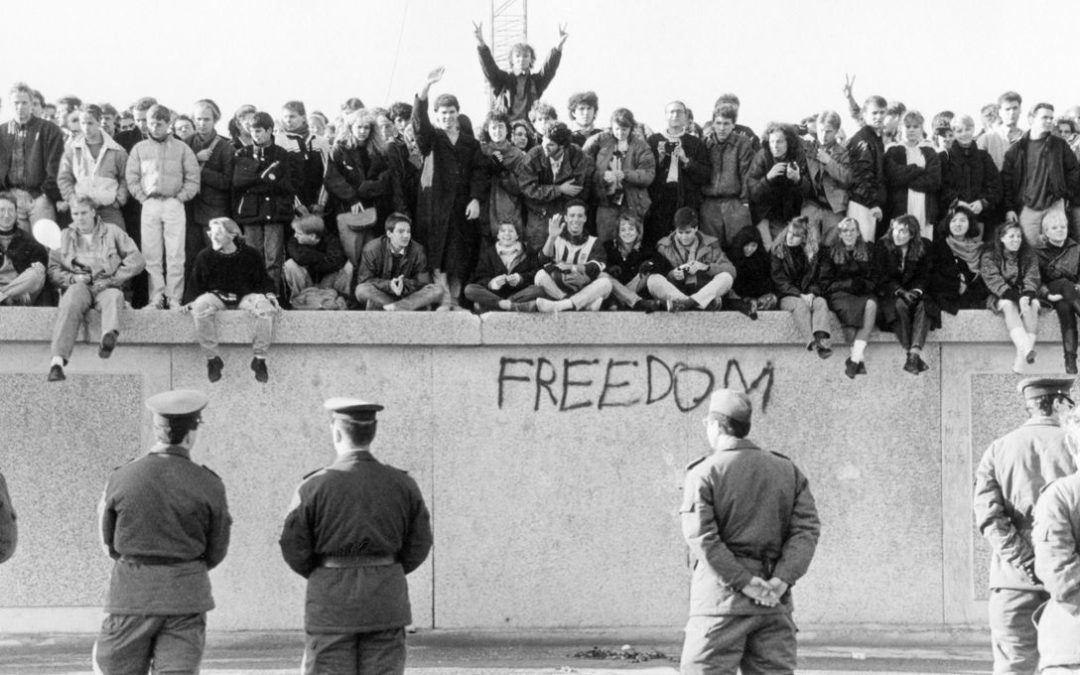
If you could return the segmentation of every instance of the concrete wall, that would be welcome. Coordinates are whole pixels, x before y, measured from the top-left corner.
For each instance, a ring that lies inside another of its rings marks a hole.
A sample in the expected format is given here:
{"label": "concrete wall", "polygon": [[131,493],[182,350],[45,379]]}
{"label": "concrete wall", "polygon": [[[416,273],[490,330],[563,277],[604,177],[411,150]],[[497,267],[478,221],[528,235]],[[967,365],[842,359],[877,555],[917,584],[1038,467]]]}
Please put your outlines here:
{"label": "concrete wall", "polygon": [[[224,478],[235,522],[231,554],[212,576],[218,607],[210,617],[214,629],[273,630],[301,627],[303,582],[283,565],[276,544],[280,521],[298,480],[333,457],[322,400],[333,395],[357,395],[386,404],[375,446],[376,455],[416,476],[433,512],[436,544],[431,559],[409,579],[416,625],[441,628],[608,627],[677,627],[685,620],[688,574],[677,514],[685,464],[707,451],[700,421],[709,390],[724,385],[749,388],[756,407],[752,439],[792,457],[809,477],[823,521],[823,537],[810,573],[796,588],[797,620],[804,629],[851,626],[955,628],[984,624],[985,549],[973,528],[969,504],[974,465],[989,440],[1023,421],[1004,325],[986,312],[965,312],[934,334],[925,356],[932,370],[916,378],[902,371],[903,355],[890,334],[881,336],[868,348],[868,376],[849,381],[843,374],[844,347],[826,362],[807,352],[786,313],[766,313],[757,323],[732,313],[552,315],[289,313],[280,322],[270,360],[270,384],[258,385],[248,367],[247,318],[235,312],[223,320],[226,368],[222,382],[210,385],[187,318],[175,313],[130,313],[113,359],[100,361],[93,341],[77,347],[65,383],[46,383],[52,309],[0,309],[0,462],[20,517],[20,549],[0,571],[0,632],[96,631],[110,563],[97,543],[96,505],[109,470],[149,447],[149,419],[142,399],[168,387],[200,387],[212,396],[196,457]],[[1037,371],[1054,373],[1062,366],[1055,319],[1047,315]],[[93,316],[87,336],[98,337]]]}

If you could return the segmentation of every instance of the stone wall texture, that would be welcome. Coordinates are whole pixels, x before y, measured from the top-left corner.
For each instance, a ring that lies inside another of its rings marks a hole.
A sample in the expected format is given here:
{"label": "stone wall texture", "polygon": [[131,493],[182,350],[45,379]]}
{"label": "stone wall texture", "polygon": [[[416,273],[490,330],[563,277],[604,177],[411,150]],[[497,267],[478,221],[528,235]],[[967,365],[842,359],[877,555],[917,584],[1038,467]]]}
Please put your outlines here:
{"label": "stone wall texture", "polygon": [[[878,335],[868,348],[868,375],[849,381],[842,372],[847,349],[838,329],[836,355],[824,362],[808,351],[786,313],[765,313],[757,323],[737,314],[472,315],[464,313],[288,313],[278,322],[267,385],[256,383],[249,368],[248,319],[236,311],[223,316],[224,379],[211,385],[188,318],[171,312],[129,312],[113,359],[96,358],[97,320],[92,316],[62,383],[46,383],[53,309],[0,309],[0,464],[19,514],[20,549],[0,570],[0,632],[96,631],[110,564],[98,541],[95,507],[110,470],[149,448],[150,418],[142,400],[167,388],[201,388],[212,398],[194,457],[224,478],[235,523],[229,557],[212,575],[217,605],[209,624],[219,630],[299,629],[302,621],[303,582],[281,560],[276,542],[282,517],[300,477],[333,459],[323,399],[350,394],[385,404],[373,450],[380,459],[409,471],[418,481],[432,511],[436,543],[431,557],[409,580],[416,626],[448,629],[678,627],[685,619],[689,574],[677,514],[685,465],[708,451],[701,421],[711,389],[726,386],[749,390],[756,408],[751,439],[792,458],[809,477],[824,527],[811,572],[796,587],[796,619],[803,628],[852,626],[955,628],[984,625],[986,548],[974,528],[970,507],[974,467],[988,442],[1024,420],[1004,325],[987,312],[963,312],[932,335],[925,357],[932,370],[916,378],[902,371],[903,354],[890,334]],[[1055,319],[1047,315],[1034,372],[1060,372],[1061,358]]]}

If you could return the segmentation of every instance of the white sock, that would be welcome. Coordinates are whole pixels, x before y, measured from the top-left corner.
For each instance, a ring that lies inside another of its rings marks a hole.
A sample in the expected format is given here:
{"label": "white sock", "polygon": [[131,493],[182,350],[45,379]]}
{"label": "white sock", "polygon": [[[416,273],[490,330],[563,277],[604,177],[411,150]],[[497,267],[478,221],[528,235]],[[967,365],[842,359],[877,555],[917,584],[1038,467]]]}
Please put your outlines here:
{"label": "white sock", "polygon": [[53,356],[50,363],[50,367],[56,365],[54,366],[64,367],[64,361],[63,357],[59,356]]}
{"label": "white sock", "polygon": [[1009,333],[1011,339],[1015,346],[1018,353],[1023,354],[1028,351],[1028,344],[1029,340],[1028,335],[1022,327],[1018,327],[1010,330]]}
{"label": "white sock", "polygon": [[1037,334],[1028,332],[1026,335],[1028,339],[1028,346],[1027,351],[1031,351],[1035,348],[1037,340]]}
{"label": "white sock", "polygon": [[858,339],[853,341],[851,349],[851,361],[858,363],[864,361],[864,357],[867,341]]}

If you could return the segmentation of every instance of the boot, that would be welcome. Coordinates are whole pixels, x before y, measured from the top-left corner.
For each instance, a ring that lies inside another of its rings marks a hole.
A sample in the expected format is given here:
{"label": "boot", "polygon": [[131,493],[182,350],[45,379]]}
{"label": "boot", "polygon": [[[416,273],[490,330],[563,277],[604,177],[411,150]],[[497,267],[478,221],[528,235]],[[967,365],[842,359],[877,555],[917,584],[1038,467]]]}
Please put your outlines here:
{"label": "boot", "polygon": [[1077,361],[1077,356],[1076,352],[1065,352],[1064,356],[1065,368],[1065,372],[1068,374],[1078,374]]}

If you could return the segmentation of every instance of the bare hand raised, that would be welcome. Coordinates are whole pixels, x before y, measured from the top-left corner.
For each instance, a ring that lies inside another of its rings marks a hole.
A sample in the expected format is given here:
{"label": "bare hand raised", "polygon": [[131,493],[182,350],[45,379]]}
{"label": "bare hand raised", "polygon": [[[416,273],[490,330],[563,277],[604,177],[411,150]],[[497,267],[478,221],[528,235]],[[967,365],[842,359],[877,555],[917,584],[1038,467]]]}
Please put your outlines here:
{"label": "bare hand raised", "polygon": [[845,73],[845,83],[843,89],[844,96],[850,98],[853,94],[853,87],[855,80],[855,75],[849,75]]}
{"label": "bare hand raised", "polygon": [[559,32],[559,44],[560,46],[567,40],[568,34],[566,30],[567,24],[565,23],[560,23],[558,28]]}
{"label": "bare hand raised", "polygon": [[440,66],[430,71],[427,77],[427,83],[429,86],[438,82],[442,79],[445,73],[445,66]]}
{"label": "bare hand raised", "polygon": [[483,22],[473,22],[475,36],[479,44],[482,46],[485,44],[483,34]]}
{"label": "bare hand raised", "polygon": [[549,238],[554,238],[559,236],[564,226],[564,221],[562,215],[557,214],[550,219],[548,231]]}

